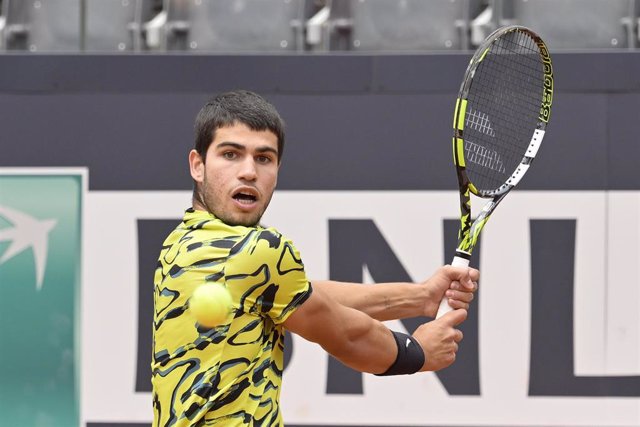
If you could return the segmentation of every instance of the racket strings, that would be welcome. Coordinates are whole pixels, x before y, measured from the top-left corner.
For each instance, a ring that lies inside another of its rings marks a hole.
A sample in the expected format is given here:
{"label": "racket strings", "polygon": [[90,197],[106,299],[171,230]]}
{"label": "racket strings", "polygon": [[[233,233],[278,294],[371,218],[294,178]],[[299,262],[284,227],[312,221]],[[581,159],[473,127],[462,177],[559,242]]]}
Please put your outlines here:
{"label": "racket strings", "polygon": [[543,89],[543,67],[539,49],[535,41],[526,32],[514,31],[500,37],[492,44],[477,68],[467,95],[467,109],[464,134],[467,175],[476,188],[482,191],[492,191],[500,187],[518,167],[528,147],[537,124],[541,106]]}

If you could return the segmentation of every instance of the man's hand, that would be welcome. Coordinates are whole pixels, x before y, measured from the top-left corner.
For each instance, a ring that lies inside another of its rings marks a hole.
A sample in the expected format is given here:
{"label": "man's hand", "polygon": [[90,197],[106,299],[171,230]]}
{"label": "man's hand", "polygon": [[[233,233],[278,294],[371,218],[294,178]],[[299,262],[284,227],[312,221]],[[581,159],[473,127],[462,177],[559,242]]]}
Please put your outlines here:
{"label": "man's hand", "polygon": [[436,371],[445,368],[453,363],[455,360],[459,342],[463,339],[463,333],[455,327],[464,321],[467,316],[467,311],[463,309],[458,309],[447,313],[440,318],[424,324],[418,327],[412,336],[419,342],[423,349],[425,356],[425,363],[420,371]]}
{"label": "man's hand", "polygon": [[424,315],[430,317],[435,317],[441,300],[446,297],[450,306],[454,309],[460,309],[469,310],[469,303],[474,299],[474,293],[478,288],[477,282],[479,278],[479,271],[475,269],[467,267],[455,267],[447,265],[438,269],[433,276],[420,284],[427,289],[424,305]]}

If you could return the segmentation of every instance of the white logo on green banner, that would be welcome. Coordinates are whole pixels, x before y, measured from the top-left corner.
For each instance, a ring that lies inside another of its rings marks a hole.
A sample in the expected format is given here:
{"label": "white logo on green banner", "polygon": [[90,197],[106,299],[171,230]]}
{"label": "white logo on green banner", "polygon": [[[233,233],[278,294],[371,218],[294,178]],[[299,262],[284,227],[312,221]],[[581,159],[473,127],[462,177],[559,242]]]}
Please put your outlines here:
{"label": "white logo on green banner", "polygon": [[44,276],[44,270],[46,265],[48,233],[56,225],[57,221],[53,219],[49,219],[40,221],[31,216],[19,211],[0,205],[0,216],[12,223],[14,227],[0,230],[0,241],[10,241],[10,245],[0,258],[0,265],[27,249],[32,248],[35,266],[37,290],[41,289]]}
{"label": "white logo on green banner", "polygon": [[84,174],[76,172],[21,171],[0,169],[0,410],[2,425],[26,427],[55,426],[79,426],[79,342],[79,293],[80,287],[82,208],[84,185]]}

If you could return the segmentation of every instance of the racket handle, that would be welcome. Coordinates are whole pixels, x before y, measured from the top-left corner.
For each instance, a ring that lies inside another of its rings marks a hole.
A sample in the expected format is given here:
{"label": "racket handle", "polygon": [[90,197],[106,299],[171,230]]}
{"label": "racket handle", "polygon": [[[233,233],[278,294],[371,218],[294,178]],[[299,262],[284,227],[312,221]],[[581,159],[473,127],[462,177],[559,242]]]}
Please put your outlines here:
{"label": "racket handle", "polygon": [[[447,297],[444,297],[441,301],[437,312],[436,319],[453,310],[453,308],[449,305]],[[453,266],[460,266],[467,267],[469,264],[469,260],[458,256],[454,256],[454,258],[451,264]]]}

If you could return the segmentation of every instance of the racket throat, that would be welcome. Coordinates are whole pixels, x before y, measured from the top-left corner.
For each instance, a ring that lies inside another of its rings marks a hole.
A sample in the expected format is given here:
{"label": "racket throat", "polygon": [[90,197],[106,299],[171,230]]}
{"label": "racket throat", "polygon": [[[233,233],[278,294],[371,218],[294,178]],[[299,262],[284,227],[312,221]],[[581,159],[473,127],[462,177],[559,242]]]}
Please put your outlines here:
{"label": "racket throat", "polygon": [[455,257],[460,258],[467,260],[467,262],[469,261],[471,257],[471,253],[464,251],[458,249],[458,250],[455,251]]}

